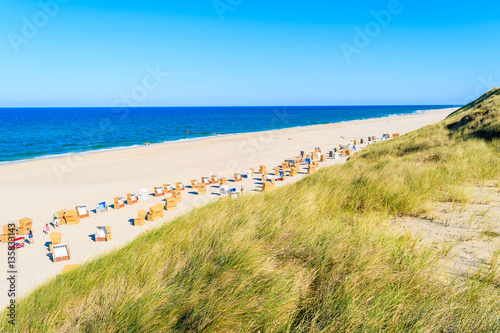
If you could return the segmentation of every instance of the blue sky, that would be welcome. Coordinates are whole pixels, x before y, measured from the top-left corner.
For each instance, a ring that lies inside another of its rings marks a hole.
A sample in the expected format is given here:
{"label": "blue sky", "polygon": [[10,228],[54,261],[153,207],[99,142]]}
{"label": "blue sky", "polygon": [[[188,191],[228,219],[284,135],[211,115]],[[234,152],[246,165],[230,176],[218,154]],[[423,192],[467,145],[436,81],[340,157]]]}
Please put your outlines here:
{"label": "blue sky", "polygon": [[[331,1],[195,0],[173,1],[95,1],[73,0],[12,1],[0,0],[0,106],[113,106],[117,105],[160,106],[277,105],[452,104],[461,104],[500,84],[500,45],[498,38],[500,31],[500,3],[493,1],[460,2],[420,0],[335,2]],[[377,21],[372,12],[381,14],[385,21]],[[157,71],[156,79],[151,73]]]}

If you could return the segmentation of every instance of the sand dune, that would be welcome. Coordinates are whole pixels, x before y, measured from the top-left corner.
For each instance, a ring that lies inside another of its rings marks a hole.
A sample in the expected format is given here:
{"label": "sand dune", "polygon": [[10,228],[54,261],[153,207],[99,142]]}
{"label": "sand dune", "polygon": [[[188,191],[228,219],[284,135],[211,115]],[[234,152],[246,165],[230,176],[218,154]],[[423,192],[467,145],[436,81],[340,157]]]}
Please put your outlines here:
{"label": "sand dune", "polygon": [[[111,205],[113,197],[146,188],[152,193],[154,186],[181,181],[188,186],[191,179],[214,174],[231,177],[234,172],[245,172],[249,166],[258,169],[259,164],[265,164],[270,172],[285,159],[297,155],[302,150],[309,152],[320,146],[324,152],[340,144],[346,144],[352,139],[374,135],[398,132],[402,134],[441,120],[456,109],[431,110],[422,114],[393,117],[236,135],[150,146],[9,164],[0,166],[0,199],[2,203],[0,218],[5,223],[25,217],[33,218],[35,243],[18,251],[18,293],[23,294],[52,277],[60,273],[64,265],[81,263],[88,259],[125,244],[141,233],[211,200],[218,200],[219,188],[209,187],[206,196],[196,196],[189,187],[183,193],[183,200],[175,212],[168,212],[162,221],[148,223],[142,227],[135,227],[130,223],[139,210],[163,201],[165,197],[155,198],[151,196],[146,201],[102,214],[92,214],[75,226],[61,226],[57,231],[62,232],[62,241],[68,243],[71,251],[71,260],[57,263],[51,261],[47,245],[51,238],[42,233],[42,229],[56,211],[63,209],[73,209],[76,205],[86,203],[92,210],[98,201],[106,200]],[[113,241],[106,243],[95,243],[92,238],[96,226],[111,226]],[[261,187],[257,179],[245,179],[239,184],[230,183],[230,187],[245,186],[245,195],[256,192]],[[3,243],[0,259],[7,266],[7,246]],[[295,181],[305,176],[301,174],[278,184],[278,186]],[[345,161],[329,159],[321,167]],[[5,278],[0,284],[0,290],[8,290]],[[7,293],[2,291],[0,302],[5,305]]]}

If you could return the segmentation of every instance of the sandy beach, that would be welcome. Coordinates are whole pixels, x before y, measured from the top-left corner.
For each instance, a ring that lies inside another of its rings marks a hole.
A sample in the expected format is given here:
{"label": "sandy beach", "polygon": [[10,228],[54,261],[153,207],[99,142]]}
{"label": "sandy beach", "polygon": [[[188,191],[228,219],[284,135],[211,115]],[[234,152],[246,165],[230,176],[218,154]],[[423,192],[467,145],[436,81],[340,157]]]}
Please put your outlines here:
{"label": "sandy beach", "polygon": [[[127,243],[141,233],[207,202],[218,199],[219,188],[210,186],[207,195],[199,196],[188,187],[190,180],[214,174],[232,179],[235,172],[245,173],[250,166],[258,170],[259,165],[264,164],[270,172],[284,160],[298,155],[301,150],[309,152],[320,146],[324,153],[341,144],[347,144],[351,140],[374,135],[379,137],[384,133],[406,133],[442,120],[456,109],[440,109],[418,114],[304,127],[265,132],[242,134],[110,151],[0,165],[0,199],[2,203],[0,218],[4,224],[26,217],[33,218],[35,244],[26,246],[18,251],[17,264],[18,279],[17,292],[21,295],[60,273],[65,265],[82,263],[91,258]],[[62,243],[68,243],[72,260],[53,263],[48,250],[49,236],[43,234],[42,230],[46,223],[51,223],[54,212],[64,209],[74,209],[75,205],[86,204],[93,210],[97,202],[102,201],[112,204],[113,198],[145,188],[151,193],[155,187],[169,182],[173,185],[178,181],[184,182],[186,189],[176,211],[166,212],[163,221],[149,222],[143,227],[134,227],[131,221],[137,217],[137,212],[164,200],[164,196],[157,198],[150,196],[148,200],[116,210],[110,208],[107,213],[97,214],[91,213],[89,218],[82,219],[80,224],[72,226],[62,225],[57,231],[62,232]],[[96,226],[111,226],[112,241],[97,243],[93,241]],[[246,195],[257,192],[261,187],[256,179],[245,179],[240,183],[229,183],[230,187],[244,186]],[[0,304],[6,304],[8,286],[6,279],[0,282],[1,297]],[[2,250],[0,256],[3,268],[7,266],[7,244],[1,244]],[[298,177],[288,178],[286,182],[278,182],[277,187],[306,177],[303,166]],[[344,162],[343,158],[338,160],[329,159],[319,166],[323,167]]]}

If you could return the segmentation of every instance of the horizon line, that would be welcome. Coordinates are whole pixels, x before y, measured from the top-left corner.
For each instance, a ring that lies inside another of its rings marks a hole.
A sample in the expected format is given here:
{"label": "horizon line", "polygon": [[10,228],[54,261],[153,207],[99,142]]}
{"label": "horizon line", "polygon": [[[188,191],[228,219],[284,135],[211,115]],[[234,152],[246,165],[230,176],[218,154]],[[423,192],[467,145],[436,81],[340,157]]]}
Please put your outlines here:
{"label": "horizon line", "polygon": [[132,109],[145,108],[250,108],[255,107],[259,108],[264,107],[281,107],[279,108],[288,107],[357,107],[390,106],[409,106],[413,107],[418,106],[434,106],[457,107],[465,106],[467,104],[341,104],[337,105],[329,104],[319,104],[315,105],[232,105],[220,106],[222,105],[198,106],[193,105],[191,106],[120,106],[112,107],[114,106],[0,106],[0,109],[19,108],[89,108],[103,108],[124,109],[128,108]]}

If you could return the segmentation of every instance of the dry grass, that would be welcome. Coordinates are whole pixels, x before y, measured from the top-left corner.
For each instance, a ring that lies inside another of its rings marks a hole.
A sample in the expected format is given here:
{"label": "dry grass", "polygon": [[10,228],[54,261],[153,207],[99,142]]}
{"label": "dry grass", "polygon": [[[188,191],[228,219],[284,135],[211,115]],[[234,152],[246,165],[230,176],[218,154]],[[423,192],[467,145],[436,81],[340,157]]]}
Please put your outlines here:
{"label": "dry grass", "polygon": [[[500,144],[498,138],[499,109],[481,114],[473,107],[465,112],[458,112],[442,122],[387,142],[374,144],[356,155],[346,164],[323,169],[299,182],[266,194],[245,197],[239,200],[225,200],[202,207],[138,238],[123,248],[85,264],[81,268],[50,281],[19,302],[17,331],[78,332],[165,332],[206,331],[210,332],[355,331],[422,331],[431,332],[496,331],[500,330],[500,299],[498,275],[477,275],[472,279],[444,285],[433,276],[437,258],[432,247],[418,247],[415,239],[394,233],[389,222],[389,216],[419,216],[428,213],[436,200],[460,202],[468,200],[467,194],[459,191],[462,185],[497,182],[500,174]],[[472,122],[459,122],[469,114],[477,114]],[[2,317],[1,331],[13,330]],[[490,265],[498,265],[498,253],[493,253]],[[483,103],[499,96],[499,89]]]}

